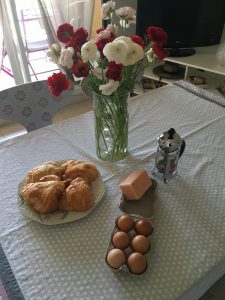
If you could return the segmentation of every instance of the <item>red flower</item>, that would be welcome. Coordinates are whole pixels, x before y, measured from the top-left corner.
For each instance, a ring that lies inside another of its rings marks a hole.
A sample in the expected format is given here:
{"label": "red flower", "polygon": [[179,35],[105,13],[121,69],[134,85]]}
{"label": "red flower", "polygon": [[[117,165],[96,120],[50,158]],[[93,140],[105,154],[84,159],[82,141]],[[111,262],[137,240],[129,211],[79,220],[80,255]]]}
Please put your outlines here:
{"label": "red flower", "polygon": [[53,73],[53,75],[49,77],[48,76],[47,83],[50,91],[54,96],[58,96],[60,95],[62,91],[69,89],[70,85],[70,80],[67,79],[66,75],[61,72],[57,73]]}
{"label": "red flower", "polygon": [[88,31],[81,27],[81,28],[78,29],[74,32],[71,43],[77,48],[81,48],[83,44],[87,42],[88,35]]}
{"label": "red flower", "polygon": [[159,60],[163,60],[164,58],[168,57],[169,53],[168,51],[163,48],[160,44],[154,43],[153,47],[152,48],[153,52],[155,53]]}
{"label": "red flower", "polygon": [[130,37],[133,42],[139,44],[143,49],[145,45],[144,41],[140,36],[136,35],[133,35]]}
{"label": "red flower", "polygon": [[111,35],[112,36],[107,39],[102,39],[97,41],[96,44],[98,51],[100,52],[101,58],[104,58],[105,57],[103,53],[103,49],[107,43],[112,42],[115,38],[115,36],[111,34]]}
{"label": "red flower", "polygon": [[149,26],[147,29],[147,36],[150,41],[156,42],[156,43],[161,45],[161,46],[166,43],[168,39],[168,35],[167,34],[163,29],[159,27]]}
{"label": "red flower", "polygon": [[118,81],[120,80],[122,71],[123,69],[123,65],[121,64],[117,64],[113,61],[109,62],[108,68],[106,73],[106,77],[109,79],[114,79],[112,80]]}
{"label": "red flower", "polygon": [[72,25],[68,23],[63,23],[65,24],[60,25],[57,30],[56,34],[58,39],[59,39],[60,42],[64,43],[68,43],[71,39],[74,33],[74,30]]}
{"label": "red flower", "polygon": [[80,77],[87,77],[89,74],[89,65],[87,63],[81,62],[77,62],[79,63],[74,64],[72,68],[71,69],[72,73],[77,77],[79,78]]}
{"label": "red flower", "polygon": [[96,32],[97,34],[105,30],[104,28],[100,28],[96,30]]}

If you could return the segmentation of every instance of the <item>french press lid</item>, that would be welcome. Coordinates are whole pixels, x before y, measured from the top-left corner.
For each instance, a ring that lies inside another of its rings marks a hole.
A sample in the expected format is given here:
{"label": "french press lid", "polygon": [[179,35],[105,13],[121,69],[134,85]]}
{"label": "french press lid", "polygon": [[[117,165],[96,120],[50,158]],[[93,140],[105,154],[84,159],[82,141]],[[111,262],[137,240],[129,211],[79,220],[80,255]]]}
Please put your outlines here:
{"label": "french press lid", "polygon": [[168,152],[172,152],[179,149],[181,147],[182,143],[183,142],[181,138],[176,132],[174,128],[170,128],[169,130],[161,134],[158,138],[158,142],[160,147],[164,150]]}

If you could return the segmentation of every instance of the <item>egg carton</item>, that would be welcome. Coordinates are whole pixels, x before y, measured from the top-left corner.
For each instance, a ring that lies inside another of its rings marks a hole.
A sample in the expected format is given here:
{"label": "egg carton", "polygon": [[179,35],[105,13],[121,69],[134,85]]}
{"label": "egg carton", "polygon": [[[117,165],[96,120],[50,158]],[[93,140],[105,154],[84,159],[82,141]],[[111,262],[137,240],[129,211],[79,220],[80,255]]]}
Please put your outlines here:
{"label": "egg carton", "polygon": [[[115,249],[117,249],[113,244],[112,240],[115,233],[122,230],[117,227],[117,222],[118,220],[122,215],[116,219],[115,224],[115,225],[111,234],[110,240],[106,251],[105,257],[105,261],[107,265],[112,271],[117,272],[123,271],[135,277],[139,277],[143,275],[146,271],[148,268],[148,260],[149,254],[151,250],[151,244],[152,236],[154,229],[154,227],[151,233],[147,238],[149,239],[150,243],[150,247],[148,251],[144,254],[147,263],[146,266],[145,270],[141,273],[140,274],[132,273],[129,268],[127,263],[129,255],[135,252],[137,252],[132,249],[131,244],[126,248],[122,250],[124,253],[126,258],[125,262],[122,266],[118,268],[114,268],[109,265],[107,261],[107,256],[110,250]],[[128,216],[131,217],[134,221],[136,224],[139,220],[143,219],[146,220],[152,224],[152,223],[149,219],[141,217],[136,216],[132,216]],[[128,233],[130,237],[130,241],[136,236],[139,234],[133,229],[131,230],[126,233]],[[122,214],[124,215],[128,215],[128,214]]]}

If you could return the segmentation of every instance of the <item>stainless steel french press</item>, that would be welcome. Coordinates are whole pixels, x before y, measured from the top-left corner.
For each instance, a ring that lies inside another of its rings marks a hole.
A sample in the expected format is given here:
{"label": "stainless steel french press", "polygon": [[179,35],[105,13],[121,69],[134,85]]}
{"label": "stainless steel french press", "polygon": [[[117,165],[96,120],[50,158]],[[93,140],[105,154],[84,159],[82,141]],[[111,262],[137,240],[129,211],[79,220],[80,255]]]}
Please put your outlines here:
{"label": "stainless steel french press", "polygon": [[170,128],[169,130],[161,134],[157,139],[159,144],[158,144],[153,174],[157,175],[162,178],[163,178],[164,182],[166,182],[167,178],[172,177],[178,174],[178,162],[184,151],[185,147],[185,141],[181,139],[181,138],[176,132],[174,128]]}

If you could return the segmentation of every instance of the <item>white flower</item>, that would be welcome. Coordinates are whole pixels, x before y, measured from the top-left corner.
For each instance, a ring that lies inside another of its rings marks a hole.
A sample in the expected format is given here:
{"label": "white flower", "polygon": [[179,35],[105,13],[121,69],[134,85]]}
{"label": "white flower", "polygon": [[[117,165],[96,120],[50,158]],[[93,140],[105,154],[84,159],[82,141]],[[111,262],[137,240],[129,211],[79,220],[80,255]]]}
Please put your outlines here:
{"label": "white flower", "polygon": [[102,19],[105,20],[109,19],[110,14],[115,10],[115,2],[113,1],[109,1],[105,3],[101,6],[102,15]]}
{"label": "white flower", "polygon": [[69,47],[65,49],[62,49],[60,59],[59,61],[61,65],[66,67],[71,68],[73,65],[73,61],[74,49],[71,47]]}
{"label": "white flower", "polygon": [[116,91],[119,85],[119,81],[109,80],[110,81],[106,84],[102,85],[99,86],[99,90],[103,92],[101,93],[104,95],[110,95],[115,91]]}
{"label": "white flower", "polygon": [[142,47],[138,44],[133,42],[132,44],[133,44],[131,49],[128,53],[126,60],[125,65],[132,65],[136,63],[140,60],[144,58],[144,51]]}
{"label": "white flower", "polygon": [[52,44],[48,50],[47,53],[47,57],[50,59],[48,60],[57,64],[59,60],[61,49],[60,45],[58,44]]}
{"label": "white flower", "polygon": [[96,35],[96,41],[98,41],[104,39],[108,39],[111,35],[111,31],[107,29],[106,29],[102,31]]}
{"label": "white flower", "polygon": [[118,64],[121,63],[123,64],[127,56],[128,50],[128,48],[125,42],[121,40],[117,40],[117,41],[114,40],[113,42],[106,44],[103,50],[103,54],[106,56],[109,61],[114,61]]}
{"label": "white flower", "polygon": [[95,67],[97,68],[94,68],[92,72],[94,76],[95,75],[98,79],[104,79],[105,77],[106,70],[99,67]]}
{"label": "white flower", "polygon": [[133,47],[133,42],[130,37],[124,36],[120,36],[116,38],[113,42],[118,41],[122,41],[126,44],[128,52],[130,52]]}
{"label": "white flower", "polygon": [[84,62],[93,61],[97,60],[100,56],[100,54],[94,41],[87,41],[81,48],[81,55]]}
{"label": "white flower", "polygon": [[115,14],[121,18],[122,19],[129,20],[127,21],[132,21],[136,19],[136,10],[134,8],[127,6],[125,6],[115,10]]}

